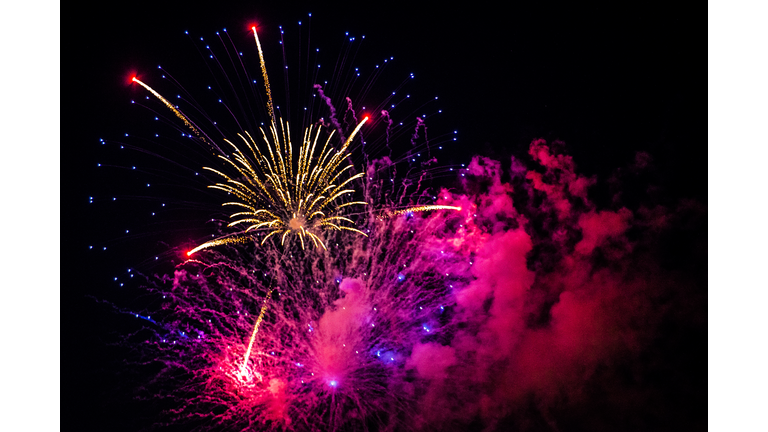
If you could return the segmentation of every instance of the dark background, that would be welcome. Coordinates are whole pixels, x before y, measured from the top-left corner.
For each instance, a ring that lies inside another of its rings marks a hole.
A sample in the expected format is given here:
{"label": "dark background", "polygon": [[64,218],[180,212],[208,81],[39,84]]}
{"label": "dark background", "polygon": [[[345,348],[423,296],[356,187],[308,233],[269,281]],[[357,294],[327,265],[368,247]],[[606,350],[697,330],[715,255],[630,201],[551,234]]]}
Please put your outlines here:
{"label": "dark background", "polygon": [[[637,151],[647,151],[654,159],[658,179],[670,201],[691,197],[707,205],[706,166],[704,47],[700,40],[701,15],[678,7],[641,4],[604,6],[510,4],[501,6],[468,2],[454,7],[442,2],[429,6],[372,2],[318,7],[300,3],[283,4],[251,2],[238,6],[197,6],[179,2],[175,8],[135,2],[126,4],[64,9],[62,48],[62,274],[62,424],[65,430],[137,430],[153,412],[130,397],[131,379],[118,367],[126,349],[107,345],[117,335],[131,330],[136,325],[93,299],[104,299],[129,308],[135,293],[117,289],[114,278],[163,248],[145,240],[164,230],[162,226],[143,228],[148,237],[122,235],[126,229],[134,227],[133,212],[152,209],[157,201],[136,199],[146,192],[134,192],[128,206],[108,208],[108,197],[135,187],[123,170],[97,171],[96,163],[115,155],[99,144],[99,139],[115,140],[144,127],[148,117],[130,109],[130,100],[137,95],[136,88],[125,84],[133,71],[150,77],[156,64],[191,75],[197,72],[184,69],[189,59],[180,57],[191,45],[183,32],[207,36],[224,27],[243,32],[236,40],[243,51],[249,41],[246,24],[258,20],[263,45],[275,44],[278,24],[290,31],[311,11],[313,32],[322,40],[341,40],[344,32],[367,36],[363,51],[377,58],[392,55],[420,79],[415,96],[426,100],[438,95],[445,115],[435,126],[459,130],[459,140],[440,159],[440,164],[467,163],[474,153],[492,157],[508,167],[511,154],[528,161],[527,148],[532,139],[563,140],[581,172],[603,181],[618,167],[631,164]],[[188,229],[168,232],[164,239],[172,246],[206,230],[196,226],[205,211],[171,215],[168,220],[185,222]],[[318,43],[325,50],[337,50],[335,46]]]}

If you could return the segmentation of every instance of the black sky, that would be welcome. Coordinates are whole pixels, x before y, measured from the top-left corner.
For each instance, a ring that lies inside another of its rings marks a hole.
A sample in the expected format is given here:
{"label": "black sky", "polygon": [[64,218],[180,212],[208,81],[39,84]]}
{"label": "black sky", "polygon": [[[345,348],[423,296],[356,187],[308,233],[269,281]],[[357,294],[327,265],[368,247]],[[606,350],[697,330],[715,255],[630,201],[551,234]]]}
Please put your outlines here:
{"label": "black sky", "polygon": [[[374,2],[318,7],[303,3],[284,4],[248,2],[241,6],[197,6],[180,3],[175,9],[157,8],[155,2],[132,3],[121,6],[76,6],[64,11],[62,58],[62,245],[62,334],[78,334],[74,341],[62,340],[62,423],[73,430],[134,430],[137,423],[129,397],[114,394],[129,391],[110,365],[121,352],[103,345],[110,333],[129,327],[86,296],[130,301],[130,294],[115,295],[112,276],[137,263],[131,253],[141,250],[142,242],[110,243],[131,220],[103,219],[104,200],[89,205],[89,196],[106,197],[111,188],[120,188],[120,174],[104,177],[95,167],[104,154],[98,139],[118,139],[145,120],[132,117],[129,102],[134,92],[124,81],[132,70],[149,74],[158,63],[173,71],[176,63],[190,63],[177,57],[178,47],[190,45],[182,31],[208,36],[226,26],[230,32],[255,19],[265,28],[263,32],[275,34],[279,24],[289,31],[311,11],[313,32],[329,41],[345,32],[367,36],[364,50],[378,57],[392,55],[421,79],[418,89],[425,100],[439,94],[448,128],[459,130],[460,141],[440,163],[466,163],[474,153],[492,157],[508,168],[511,155],[527,160],[527,147],[534,138],[564,141],[582,173],[604,180],[618,167],[630,164],[638,150],[651,154],[669,199],[693,198],[706,205],[706,140],[703,129],[704,108],[703,45],[695,42],[701,17],[677,6],[652,6],[642,3],[601,6],[522,4],[495,6],[470,1],[455,7],[442,2],[429,7]],[[87,246],[110,244],[108,251],[98,256]]]}

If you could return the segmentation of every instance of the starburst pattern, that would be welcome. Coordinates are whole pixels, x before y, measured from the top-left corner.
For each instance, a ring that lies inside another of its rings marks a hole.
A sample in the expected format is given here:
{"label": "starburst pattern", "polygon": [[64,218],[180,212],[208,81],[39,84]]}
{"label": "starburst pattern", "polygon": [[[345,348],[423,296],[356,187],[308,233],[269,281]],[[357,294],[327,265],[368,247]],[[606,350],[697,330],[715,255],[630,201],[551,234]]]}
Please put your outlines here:
{"label": "starburst pattern", "polygon": [[340,177],[354,166],[344,161],[351,155],[347,151],[350,143],[367,120],[367,116],[358,125],[340,149],[336,150],[329,145],[335,131],[330,132],[320,152],[315,157],[322,126],[307,128],[298,152],[294,152],[290,136],[289,125],[281,120],[279,126],[273,122],[270,128],[271,142],[265,131],[261,130],[268,154],[262,153],[257,144],[248,132],[239,136],[250,153],[244,152],[229,140],[224,140],[234,148],[233,157],[218,156],[241,175],[237,179],[211,167],[203,168],[221,176],[225,180],[208,187],[224,191],[235,196],[239,201],[226,202],[222,205],[239,207],[245,210],[231,214],[230,218],[235,219],[229,226],[248,225],[242,234],[205,243],[192,250],[189,254],[208,247],[240,241],[242,237],[255,230],[265,229],[269,232],[261,241],[261,245],[272,235],[280,237],[282,245],[289,234],[296,234],[304,250],[306,238],[316,246],[326,247],[318,233],[323,229],[348,230],[365,235],[361,230],[343,224],[354,224],[352,220],[340,214],[341,209],[355,205],[367,205],[365,201],[341,201],[355,191],[349,184],[366,173],[355,174],[342,181]]}
{"label": "starburst pattern", "polygon": [[[242,149],[228,139],[223,140],[234,149],[233,155],[219,154],[219,158],[239,174],[231,175],[210,167],[203,168],[218,175],[224,180],[208,187],[236,196],[236,201],[225,202],[223,206],[236,206],[243,210],[229,215],[233,221],[227,226],[248,225],[243,231],[206,242],[187,252],[188,256],[206,248],[227,244],[248,242],[258,230],[267,230],[261,244],[273,236],[279,237],[282,246],[290,233],[299,238],[302,250],[309,241],[316,247],[326,248],[320,235],[322,230],[349,230],[365,236],[363,232],[347,224],[355,223],[343,214],[340,209],[356,205],[368,205],[365,201],[344,201],[355,190],[348,185],[364,175],[364,171],[342,180],[342,174],[353,169],[353,165],[345,162],[351,154],[346,151],[368,117],[363,118],[337,151],[330,143],[335,131],[329,133],[321,150],[316,154],[322,128],[321,124],[307,128],[298,152],[294,152],[289,123],[275,117],[266,66],[255,26],[253,30],[257,46],[268,100],[267,107],[270,120],[269,134],[260,128],[267,150],[263,153],[248,131],[238,134],[243,143]],[[157,92],[136,78],[132,78],[167,106],[199,137],[207,142],[189,118]],[[217,145],[208,143],[219,150]]]}
{"label": "starburst pattern", "polygon": [[[221,153],[217,156],[236,171],[238,175],[230,175],[210,167],[203,167],[219,176],[224,180],[208,187],[232,194],[237,200],[223,203],[224,206],[235,206],[243,210],[229,215],[233,220],[228,226],[247,226],[244,230],[208,241],[187,252],[188,256],[207,248],[228,244],[241,244],[254,240],[256,232],[265,231],[261,246],[273,235],[284,245],[287,237],[292,234],[299,239],[302,249],[311,241],[314,246],[327,249],[321,235],[323,230],[352,231],[365,236],[364,232],[354,227],[354,221],[342,212],[346,207],[368,205],[367,201],[352,201],[347,198],[356,191],[349,184],[365,175],[364,171],[342,179],[347,171],[354,172],[354,166],[348,162],[350,144],[368,119],[364,117],[338,150],[330,145],[335,129],[329,133],[321,150],[317,151],[322,129],[322,122],[306,128],[298,153],[294,152],[289,123],[275,116],[267,71],[261,46],[255,26],[253,27],[267,98],[267,108],[270,121],[269,133],[259,128],[267,150],[262,151],[254,138],[246,131],[238,135],[242,143],[240,147],[228,139],[223,140],[234,149],[231,155],[226,154],[196,127],[188,117],[149,86],[134,77],[133,80],[143,86],[175,113],[195,134]],[[378,217],[390,217],[398,214],[440,209],[460,210],[460,206],[420,205],[381,213]]]}

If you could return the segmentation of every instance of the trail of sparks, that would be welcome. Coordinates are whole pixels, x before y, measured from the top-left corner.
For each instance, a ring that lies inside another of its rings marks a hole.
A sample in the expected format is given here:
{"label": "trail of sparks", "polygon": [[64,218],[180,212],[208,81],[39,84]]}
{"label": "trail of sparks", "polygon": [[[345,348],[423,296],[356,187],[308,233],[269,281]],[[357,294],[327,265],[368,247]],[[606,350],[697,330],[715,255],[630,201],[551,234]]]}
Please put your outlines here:
{"label": "trail of sparks", "polygon": [[182,120],[187,127],[199,138],[214,148],[219,149],[195,124],[184,114],[166,99],[161,95],[149,86],[137,78],[133,76],[132,81],[137,83],[143,87],[151,93],[175,114],[178,118]]}
{"label": "trail of sparks", "polygon": [[252,28],[259,55],[261,68],[268,100],[267,102],[268,114],[273,124],[275,123],[275,119],[274,115],[273,104],[267,71],[266,69],[265,62],[262,50],[258,36],[255,25]]}
{"label": "trail of sparks", "polygon": [[190,256],[199,251],[206,248],[229,244],[243,244],[249,242],[250,238],[240,237],[231,237],[227,238],[221,238],[210,241],[202,244],[187,252],[187,256]]}
{"label": "trail of sparks", "polygon": [[255,323],[254,327],[249,343],[248,347],[245,354],[241,368],[241,375],[244,376],[246,375],[246,369],[254,341],[256,336],[258,332],[259,326],[263,319],[265,313],[274,288],[270,288],[267,293],[259,315]]}
{"label": "trail of sparks", "polygon": [[420,206],[415,206],[397,210],[387,210],[379,216],[383,218],[393,217],[398,215],[416,212],[421,212],[433,210],[451,210],[460,211],[463,209],[457,206],[439,205],[424,205]]}

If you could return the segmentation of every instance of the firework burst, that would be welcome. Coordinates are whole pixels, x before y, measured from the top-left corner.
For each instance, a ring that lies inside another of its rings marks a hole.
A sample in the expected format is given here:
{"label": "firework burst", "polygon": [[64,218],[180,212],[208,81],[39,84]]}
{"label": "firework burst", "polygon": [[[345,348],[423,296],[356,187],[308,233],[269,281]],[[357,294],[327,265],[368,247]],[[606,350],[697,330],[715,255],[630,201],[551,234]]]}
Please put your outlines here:
{"label": "firework burst", "polygon": [[[178,419],[199,416],[202,405],[219,407],[225,414],[204,414],[216,424],[290,428],[299,424],[358,429],[367,422],[391,423],[405,420],[377,418],[405,410],[414,403],[413,396],[391,391],[402,384],[404,359],[418,342],[442,337],[452,330],[445,325],[451,282],[467,278],[467,257],[444,254],[445,242],[437,236],[446,220],[440,212],[424,218],[413,218],[413,213],[441,210],[460,211],[444,191],[436,204],[393,205],[381,199],[387,189],[380,186],[377,172],[392,166],[388,158],[370,163],[359,173],[352,162],[352,144],[369,118],[365,116],[333,146],[333,137],[343,135],[337,125],[328,132],[322,120],[305,128],[300,146],[293,143],[288,122],[276,116],[261,44],[253,28],[266,92],[269,127],[260,129],[260,140],[245,130],[217,145],[192,119],[144,82],[132,78],[172,111],[196,137],[213,149],[224,168],[203,167],[221,179],[208,187],[235,197],[222,205],[237,207],[227,226],[239,230],[204,243],[187,252],[187,257],[210,248],[205,258],[188,260],[177,267],[171,292],[151,279],[148,289],[163,296],[163,311],[153,315],[161,318],[154,343],[168,372],[185,373],[189,382],[178,398]],[[264,245],[271,237],[285,247],[294,238],[304,251],[311,243],[316,252],[294,255],[295,249],[266,247],[254,253],[226,247],[254,242]],[[195,361],[172,362],[165,354],[188,353]],[[355,226],[354,216],[362,216],[367,233]],[[197,388],[200,398],[189,398],[188,389]],[[398,203],[403,203],[409,183],[405,182]],[[257,320],[247,312],[260,309]],[[232,280],[230,272],[241,276],[239,281]],[[206,279],[213,276],[218,280],[209,285]],[[362,200],[352,198],[361,190]],[[349,230],[356,236],[342,235]],[[353,419],[341,418],[352,413]]]}
{"label": "firework burst", "polygon": [[[219,37],[192,38],[205,63],[181,68],[191,74],[178,82],[164,70],[146,81],[160,92],[133,86],[141,94],[135,104],[151,112],[157,123],[144,121],[130,138],[98,144],[110,170],[119,168],[121,182],[91,182],[96,208],[121,217],[99,217],[99,229],[165,240],[145,263],[123,263],[96,294],[122,313],[105,322],[101,314],[80,315],[83,329],[113,330],[118,340],[109,350],[74,352],[85,373],[77,386],[95,397],[81,405],[81,420],[96,429],[223,431],[595,430],[655,430],[700,424],[706,400],[701,350],[706,344],[706,212],[688,200],[670,207],[659,183],[642,187],[642,176],[655,175],[649,153],[638,153],[636,163],[616,170],[607,183],[593,172],[579,173],[564,143],[533,140],[528,155],[497,161],[477,155],[462,168],[437,165],[457,155],[455,146],[440,156],[440,125],[427,119],[438,110],[410,110],[423,95],[424,86],[407,103],[405,90],[380,81],[368,95],[368,78],[379,72],[346,36],[335,66],[310,47],[306,20],[299,36],[300,57],[290,50],[273,73],[272,90],[257,52],[241,54],[225,30]],[[89,267],[65,266],[98,275],[97,265],[136,259],[136,251],[95,245]],[[332,197],[336,190],[355,189],[328,202],[310,222],[305,209],[319,196]],[[477,103],[460,104],[462,117],[478,114],[498,125]],[[275,32],[274,48],[294,46],[294,32]],[[89,338],[85,332],[68,334],[67,345],[77,349]],[[158,201],[126,211],[125,197]],[[432,187],[440,174],[451,175],[451,190]],[[330,221],[358,232],[321,224],[322,218],[335,216],[351,219]],[[143,241],[141,255],[149,255],[153,241]],[[33,302],[27,319],[36,320]],[[191,258],[183,254],[202,244]],[[109,199],[97,189],[108,186]],[[328,162],[339,154],[335,170]]]}
{"label": "firework burst", "polygon": [[[248,242],[258,230],[268,231],[261,241],[262,246],[271,236],[279,236],[281,245],[285,244],[287,235],[292,234],[299,238],[302,249],[305,249],[305,238],[315,246],[326,247],[319,233],[326,229],[351,231],[364,235],[362,231],[344,224],[355,224],[352,220],[341,213],[344,207],[368,204],[364,201],[342,201],[356,190],[346,186],[365,175],[364,171],[342,180],[341,175],[354,167],[345,161],[351,154],[346,150],[368,118],[363,118],[338,150],[329,145],[335,131],[329,133],[321,150],[318,146],[323,125],[306,128],[299,150],[295,153],[288,122],[275,118],[270,86],[263,55],[255,26],[253,27],[268,99],[267,106],[271,122],[268,133],[260,129],[266,148],[264,154],[248,131],[238,134],[247,153],[227,138],[223,140],[234,149],[231,155],[217,155],[240,175],[236,178],[211,167],[203,168],[220,176],[225,181],[209,186],[235,196],[239,201],[224,202],[223,206],[235,206],[243,210],[229,216],[233,221],[227,226],[246,225],[244,230],[202,244],[188,252],[188,256],[207,248],[227,244]],[[210,138],[206,139],[190,119],[158,93],[140,80],[133,78],[167,106],[199,137],[212,146]]]}
{"label": "firework burst", "polygon": [[[206,262],[191,260],[179,265],[171,278],[147,277],[147,289],[162,299],[162,307],[151,314],[157,325],[147,346],[153,362],[162,365],[161,376],[183,377],[184,385],[163,388],[162,398],[172,400],[176,408],[170,414],[170,423],[183,423],[198,431],[224,427],[235,430],[356,430],[407,429],[419,392],[407,376],[412,367],[407,359],[415,348],[450,339],[455,332],[453,287],[465,285],[471,277],[472,257],[452,245],[452,225],[465,224],[468,229],[476,229],[469,215],[437,212],[425,217],[418,215],[374,219],[369,237],[345,236],[337,231],[333,251],[320,249],[311,254],[296,254],[288,260],[276,249],[246,252],[227,247],[210,249]],[[273,292],[273,273],[280,272],[281,286]],[[261,325],[258,335],[252,330],[254,318]],[[281,262],[279,271],[271,266],[274,261]],[[145,396],[157,398],[153,391]]]}
{"label": "firework burst", "polygon": [[[366,201],[344,200],[356,191],[349,184],[366,175],[364,171],[342,179],[342,174],[351,173],[355,167],[346,161],[351,154],[348,150],[354,138],[368,119],[367,115],[360,121],[338,150],[330,145],[335,129],[328,134],[321,150],[318,146],[323,124],[306,128],[299,150],[294,152],[289,123],[275,117],[266,65],[255,26],[253,32],[260,58],[260,64],[267,94],[267,107],[270,120],[269,134],[260,129],[267,150],[263,153],[255,139],[246,131],[238,135],[242,142],[240,147],[228,139],[223,139],[233,150],[232,155],[218,154],[219,158],[239,174],[236,178],[212,167],[203,167],[219,176],[224,180],[208,187],[234,195],[239,201],[224,202],[223,206],[235,206],[243,210],[230,215],[229,227],[246,225],[244,230],[203,243],[188,252],[188,256],[207,248],[228,244],[241,244],[253,239],[253,234],[262,231],[267,232],[259,244],[263,245],[272,236],[279,237],[281,246],[291,234],[298,238],[303,251],[307,241],[326,250],[321,232],[325,230],[350,231],[366,236],[364,232],[354,227],[354,221],[342,212],[345,207],[369,205]],[[214,148],[219,149],[186,115],[146,84],[134,77],[133,81],[139,83],[161,101],[200,138]],[[383,211],[378,216],[388,217],[403,213],[443,209],[460,210],[460,207],[439,205],[418,205],[395,211]]]}
{"label": "firework burst", "polygon": [[[274,235],[280,236],[283,245],[287,236],[294,233],[299,239],[303,250],[305,246],[305,237],[316,246],[326,247],[319,235],[321,229],[349,230],[364,235],[362,231],[342,224],[355,222],[340,214],[342,208],[355,205],[366,205],[366,201],[355,201],[341,202],[341,198],[356,191],[345,186],[366,173],[359,173],[341,181],[340,176],[352,168],[352,163],[342,167],[344,160],[350,155],[346,151],[351,141],[368,118],[364,118],[338,152],[328,146],[333,134],[333,130],[329,135],[318,157],[314,158],[322,126],[318,126],[314,132],[310,126],[306,131],[295,163],[288,125],[280,121],[280,131],[274,121],[270,129],[274,145],[268,140],[266,133],[262,132],[270,157],[261,153],[252,137],[246,132],[248,139],[239,135],[251,153],[250,160],[237,146],[226,140],[234,149],[233,159],[219,156],[239,173],[245,181],[239,181],[213,168],[203,167],[225,179],[226,183],[218,183],[209,187],[227,192],[237,197],[241,201],[225,202],[224,206],[237,206],[247,210],[233,214],[229,217],[236,219],[227,226],[248,225],[242,234],[214,240],[203,244],[190,251],[188,255],[209,247],[241,241],[249,232],[264,229],[269,230],[261,244]],[[288,148],[287,160],[281,155]],[[281,135],[285,141],[280,145]]]}

